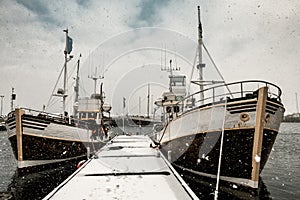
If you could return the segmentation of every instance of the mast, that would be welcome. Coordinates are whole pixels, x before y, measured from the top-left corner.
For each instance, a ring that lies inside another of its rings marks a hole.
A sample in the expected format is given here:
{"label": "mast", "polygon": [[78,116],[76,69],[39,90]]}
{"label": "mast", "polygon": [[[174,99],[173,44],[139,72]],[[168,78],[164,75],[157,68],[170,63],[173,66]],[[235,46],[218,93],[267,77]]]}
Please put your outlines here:
{"label": "mast", "polygon": [[101,83],[100,88],[100,106],[99,110],[100,114],[99,112],[100,124],[102,128],[104,125],[103,116],[104,118],[103,113],[103,106],[104,102],[103,87],[103,83]]}
{"label": "mast", "polygon": [[93,76],[88,76],[88,78],[92,79],[94,82],[94,94],[96,94],[97,82],[98,79],[102,79],[105,77],[103,76],[97,76],[97,67],[95,70],[95,75]]}
{"label": "mast", "polygon": [[149,119],[150,116],[149,115],[150,101],[150,85],[148,82],[148,89],[147,102],[147,116]]}
{"label": "mast", "polygon": [[138,116],[141,116],[141,97],[139,95],[139,103]]}
{"label": "mast", "polygon": [[66,44],[64,52],[65,57],[64,70],[64,77],[63,94],[63,112],[65,111],[66,107],[66,97],[68,96],[67,93],[67,62],[71,60],[74,57],[71,55],[67,55],[71,53],[72,49],[72,37],[71,39],[68,35],[68,29],[64,30],[63,30],[66,34]]}
{"label": "mast", "polygon": [[67,54],[68,38],[68,29],[64,30],[64,31],[66,34],[66,44],[64,53],[65,55],[64,71],[64,79],[63,92],[64,90],[63,97],[63,111],[65,111],[65,107],[67,92],[67,84],[66,86],[67,82],[66,84],[67,80]]}
{"label": "mast", "polygon": [[[198,59],[199,65],[198,63],[197,68],[199,71],[199,81],[200,91],[204,91],[203,90],[203,69],[205,65],[202,62],[202,47],[203,43],[202,36],[202,26],[200,18],[200,6],[198,6]],[[200,103],[203,104],[204,97],[204,93],[202,92],[200,94]]]}
{"label": "mast", "polygon": [[[77,62],[76,78],[75,79],[76,82],[74,88],[75,93],[75,97],[74,101],[75,105],[78,103],[79,93],[79,69],[80,63],[81,53]],[[75,107],[74,105],[74,116],[76,116],[77,115],[78,107]]]}
{"label": "mast", "polygon": [[0,96],[1,98],[1,109],[0,116],[2,116],[3,110],[3,101],[4,95],[2,95]]}
{"label": "mast", "polygon": [[298,100],[297,93],[295,93],[296,99],[296,110],[298,114],[299,112],[299,107]]}

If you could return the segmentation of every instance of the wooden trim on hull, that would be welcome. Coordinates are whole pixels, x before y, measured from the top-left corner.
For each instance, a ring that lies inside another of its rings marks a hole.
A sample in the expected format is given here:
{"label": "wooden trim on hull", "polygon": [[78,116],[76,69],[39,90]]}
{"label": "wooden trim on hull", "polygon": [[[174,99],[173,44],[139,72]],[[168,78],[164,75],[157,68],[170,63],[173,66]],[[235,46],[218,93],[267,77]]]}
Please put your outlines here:
{"label": "wooden trim on hull", "polygon": [[263,133],[265,117],[267,100],[268,93],[268,89],[267,87],[263,87],[259,89],[258,94],[257,106],[256,115],[256,124],[255,129],[253,142],[252,157],[252,169],[251,180],[258,183],[259,179],[261,159],[262,146],[263,140]]}
{"label": "wooden trim on hull", "polygon": [[22,123],[22,116],[24,113],[25,112],[21,109],[16,109],[15,114],[16,112],[16,131],[17,151],[17,155],[16,157],[18,161],[22,161],[23,159],[23,143],[22,130],[23,132]]}

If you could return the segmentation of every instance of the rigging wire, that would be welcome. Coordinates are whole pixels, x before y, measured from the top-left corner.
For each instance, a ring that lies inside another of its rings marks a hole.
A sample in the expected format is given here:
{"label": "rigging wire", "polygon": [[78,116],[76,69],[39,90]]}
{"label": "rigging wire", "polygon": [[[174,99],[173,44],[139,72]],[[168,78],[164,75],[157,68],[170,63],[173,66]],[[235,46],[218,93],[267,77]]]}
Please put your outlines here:
{"label": "rigging wire", "polygon": [[197,59],[198,47],[196,50],[196,54],[194,58],[192,69],[189,82],[188,81],[188,86],[187,90],[188,92],[188,96],[190,94],[190,90],[192,78],[194,73],[194,71],[196,64]]}
{"label": "rigging wire", "polygon": [[218,73],[222,80],[226,86],[226,87],[232,98],[233,98],[233,95],[229,88],[226,84],[226,82],[224,78],[218,68],[216,64],[212,58],[212,57],[209,52],[204,43],[203,42],[203,46],[207,54],[208,55],[210,60]]}
{"label": "rigging wire", "polygon": [[50,103],[50,102],[52,99],[52,97],[57,86],[63,72],[64,68],[65,63],[64,65],[63,63],[63,66],[58,77],[54,87],[50,96],[46,107],[48,107]]}
{"label": "rigging wire", "polygon": [[[48,108],[54,105],[56,103],[58,102],[56,100],[55,103],[53,103],[52,98],[55,92],[55,88],[56,89],[61,77],[64,70],[64,68],[65,64],[64,63],[61,69],[60,73],[57,79],[51,94],[47,103],[46,109],[47,108]],[[70,80],[75,70],[76,66],[76,64],[70,69],[73,69],[69,75],[67,79],[68,80]],[[70,89],[69,87],[68,89]],[[51,106],[50,105],[51,102]]]}

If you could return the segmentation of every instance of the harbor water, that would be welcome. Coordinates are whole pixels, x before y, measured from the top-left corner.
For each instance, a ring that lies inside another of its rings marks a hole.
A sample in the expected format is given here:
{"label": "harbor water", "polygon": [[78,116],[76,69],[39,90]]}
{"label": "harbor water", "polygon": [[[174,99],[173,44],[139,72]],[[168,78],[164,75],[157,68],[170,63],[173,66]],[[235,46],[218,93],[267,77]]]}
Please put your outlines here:
{"label": "harbor water", "polygon": [[[221,185],[219,199],[278,199],[283,200],[300,199],[300,123],[282,123],[279,132],[268,161],[261,175],[261,180],[260,187],[257,194],[241,191],[239,187],[225,188]],[[52,190],[75,170],[75,166],[61,166],[57,168],[33,174],[18,176],[16,172],[16,162],[11,149],[10,144],[7,138],[6,132],[0,132],[0,199],[41,199]],[[197,180],[191,175],[182,175],[200,199],[213,199],[214,188],[215,182],[209,183]],[[146,130],[137,128],[131,130],[136,134],[142,133]]]}

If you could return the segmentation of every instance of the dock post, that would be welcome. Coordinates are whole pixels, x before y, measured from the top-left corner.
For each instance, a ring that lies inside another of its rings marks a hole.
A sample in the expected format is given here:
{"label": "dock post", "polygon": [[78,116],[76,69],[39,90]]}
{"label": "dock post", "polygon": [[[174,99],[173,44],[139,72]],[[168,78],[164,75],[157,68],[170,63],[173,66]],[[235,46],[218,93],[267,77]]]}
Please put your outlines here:
{"label": "dock post", "polygon": [[18,153],[17,151],[18,157],[18,161],[23,161],[23,155],[22,138],[23,133],[22,128],[22,118],[21,118],[24,113],[24,110],[23,110],[19,108],[17,108],[16,110],[15,108],[16,124],[16,131],[17,145]]}
{"label": "dock post", "polygon": [[263,87],[259,89],[258,93],[258,97],[256,115],[256,121],[254,135],[253,143],[252,156],[252,170],[251,179],[254,183],[254,187],[256,188],[258,187],[259,175],[260,171],[261,151],[262,150],[263,134],[264,126],[265,114],[267,97],[268,93],[267,94],[268,89],[267,87]]}

